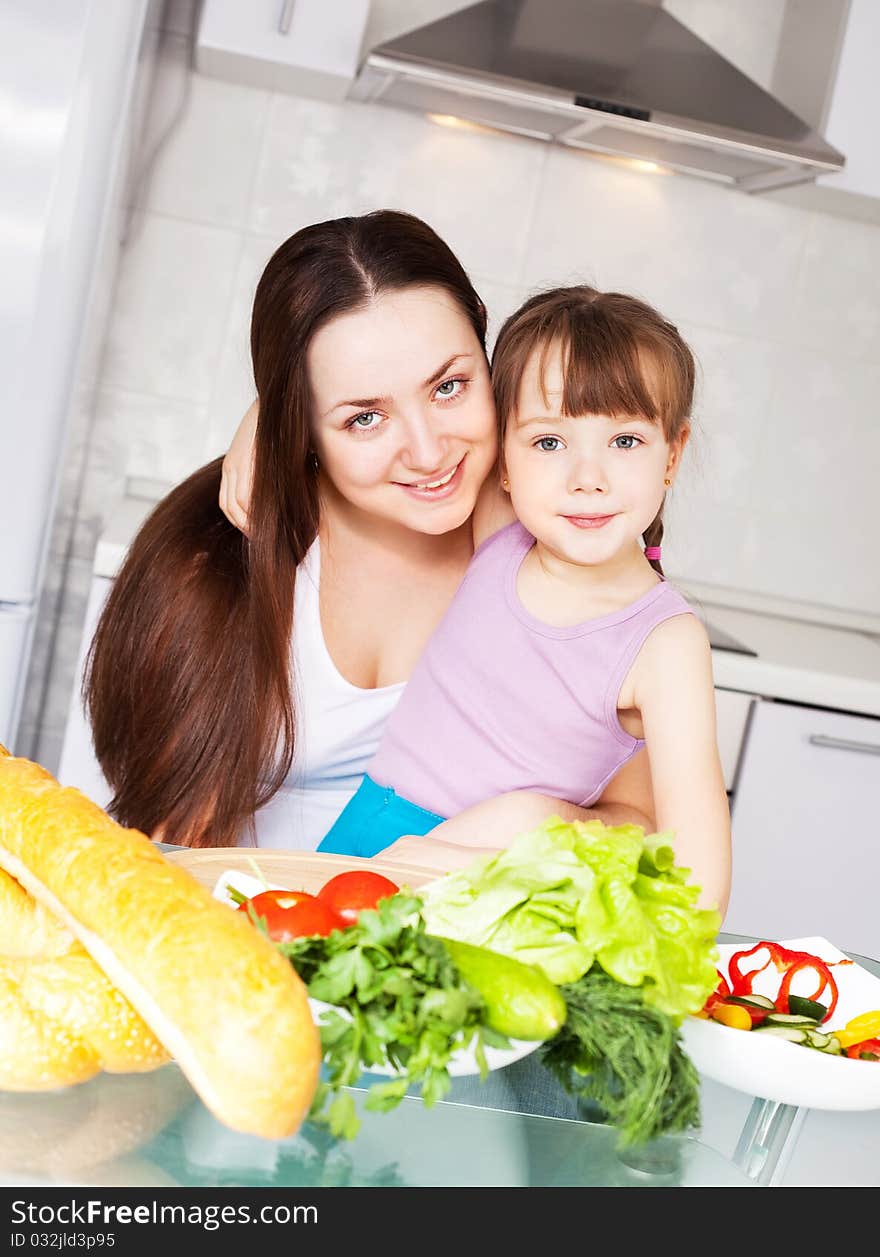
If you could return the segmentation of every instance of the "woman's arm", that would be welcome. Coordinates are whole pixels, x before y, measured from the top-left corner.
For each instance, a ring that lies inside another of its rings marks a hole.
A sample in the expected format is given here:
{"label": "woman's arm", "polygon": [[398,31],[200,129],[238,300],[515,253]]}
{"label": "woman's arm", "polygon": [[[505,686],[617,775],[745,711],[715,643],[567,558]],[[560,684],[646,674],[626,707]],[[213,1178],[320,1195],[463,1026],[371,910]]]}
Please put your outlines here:
{"label": "woman's arm", "polygon": [[242,419],[222,463],[222,472],[219,496],[220,509],[233,525],[246,534],[253,476],[254,444],[260,403],[255,400]]}
{"label": "woman's arm", "polygon": [[703,907],[717,907],[724,918],[729,898],[731,874],[731,840],[729,807],[717,743],[715,702],[711,650],[706,632],[695,616],[680,615],[663,623],[651,633],[640,653],[633,677],[635,702],[641,714],[652,779],[657,830],[672,832],[677,864],[691,869],[690,881],[702,888],[698,903]]}
{"label": "woman's arm", "polygon": [[640,825],[649,833],[653,828],[653,806],[649,767],[646,754],[643,750],[623,767],[594,806],[587,809],[550,796],[528,791],[511,792],[480,802],[439,825],[426,836],[405,836],[384,850],[381,857],[436,867],[453,868],[462,866],[481,855],[490,854],[507,846],[516,835],[537,828],[554,814],[567,821],[598,819],[609,825],[629,823]]}

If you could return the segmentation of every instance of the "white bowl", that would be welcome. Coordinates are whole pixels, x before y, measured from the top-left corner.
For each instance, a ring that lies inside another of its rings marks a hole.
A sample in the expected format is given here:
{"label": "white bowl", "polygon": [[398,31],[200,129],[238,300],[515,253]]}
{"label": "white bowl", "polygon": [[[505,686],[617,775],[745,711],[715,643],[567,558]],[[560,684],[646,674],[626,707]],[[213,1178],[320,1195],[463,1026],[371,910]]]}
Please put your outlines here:
{"label": "white bowl", "polygon": [[[828,1110],[870,1110],[880,1108],[880,1063],[835,1056],[759,1032],[738,1030],[711,1020],[687,1017],[682,1026],[684,1048],[701,1074],[736,1090],[789,1105]],[[835,1014],[821,1027],[826,1030],[843,1027],[847,1021],[861,1013],[880,1008],[880,981],[821,936],[781,941],[785,947],[814,954],[826,961],[846,961],[831,969],[840,992]],[[782,976],[772,965],[755,982],[754,991],[775,998]],[[730,956],[749,945],[719,944],[719,970],[726,975]],[[810,995],[814,974],[797,974],[792,993]]]}

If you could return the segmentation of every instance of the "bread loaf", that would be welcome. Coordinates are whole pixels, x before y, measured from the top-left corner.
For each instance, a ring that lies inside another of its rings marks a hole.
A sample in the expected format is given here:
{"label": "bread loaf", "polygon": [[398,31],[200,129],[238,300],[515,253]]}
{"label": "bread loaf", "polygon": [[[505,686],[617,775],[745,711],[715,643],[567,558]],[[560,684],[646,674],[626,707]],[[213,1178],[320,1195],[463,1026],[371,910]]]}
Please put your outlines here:
{"label": "bread loaf", "polygon": [[74,936],[5,871],[0,868],[0,1090],[23,1091],[52,1089],[85,1081],[101,1070],[124,1073],[150,1071],[170,1059],[160,1042]]}
{"label": "bread loaf", "polygon": [[[61,787],[45,769],[26,759],[0,756],[0,866],[71,932],[174,1059],[214,1116],[234,1129],[275,1139],[295,1132],[308,1112],[318,1081],[321,1058],[320,1042],[303,984],[291,966],[248,920],[219,902],[187,872],[171,864],[144,834],[120,826],[78,790]],[[0,993],[6,1011],[16,1007],[15,974],[6,971]],[[52,1003],[43,985],[41,1011],[54,1020],[63,1019],[61,995]],[[31,1023],[19,1013],[19,1034],[34,1035]],[[73,1053],[70,1068],[87,1068]]]}
{"label": "bread loaf", "polygon": [[36,901],[13,877],[0,870],[0,958],[43,958],[62,955],[75,945],[74,935],[57,920],[50,911]]}

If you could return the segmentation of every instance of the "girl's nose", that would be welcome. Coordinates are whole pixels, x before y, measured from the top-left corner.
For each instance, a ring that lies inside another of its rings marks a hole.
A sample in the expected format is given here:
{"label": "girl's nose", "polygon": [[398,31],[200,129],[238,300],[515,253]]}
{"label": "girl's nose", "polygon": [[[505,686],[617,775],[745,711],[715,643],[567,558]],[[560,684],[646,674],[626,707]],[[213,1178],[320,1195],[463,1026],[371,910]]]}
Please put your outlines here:
{"label": "girl's nose", "polygon": [[402,453],[403,461],[410,470],[426,474],[443,469],[441,465],[445,454],[445,438],[435,430],[436,419],[418,416],[412,418],[406,423],[404,447]]}
{"label": "girl's nose", "polygon": [[591,492],[607,492],[607,479],[600,461],[591,456],[583,455],[573,460],[568,480],[568,488],[570,492],[580,491]]}

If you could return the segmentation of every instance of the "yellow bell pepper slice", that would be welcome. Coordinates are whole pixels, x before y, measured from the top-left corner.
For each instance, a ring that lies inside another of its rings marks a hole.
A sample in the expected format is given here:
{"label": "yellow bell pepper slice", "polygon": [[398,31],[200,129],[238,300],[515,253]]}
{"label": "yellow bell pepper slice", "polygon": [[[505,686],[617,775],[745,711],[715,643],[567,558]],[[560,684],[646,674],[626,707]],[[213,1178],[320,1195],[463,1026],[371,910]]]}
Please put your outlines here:
{"label": "yellow bell pepper slice", "polygon": [[880,1010],[871,1010],[853,1018],[841,1029],[828,1031],[836,1036],[840,1042],[841,1048],[845,1049],[850,1046],[863,1040],[880,1036]]}
{"label": "yellow bell pepper slice", "polygon": [[752,1026],[752,1019],[747,1009],[741,1005],[731,1004],[719,1004],[712,1008],[710,1016],[714,1019],[729,1027],[744,1030],[750,1030]]}

